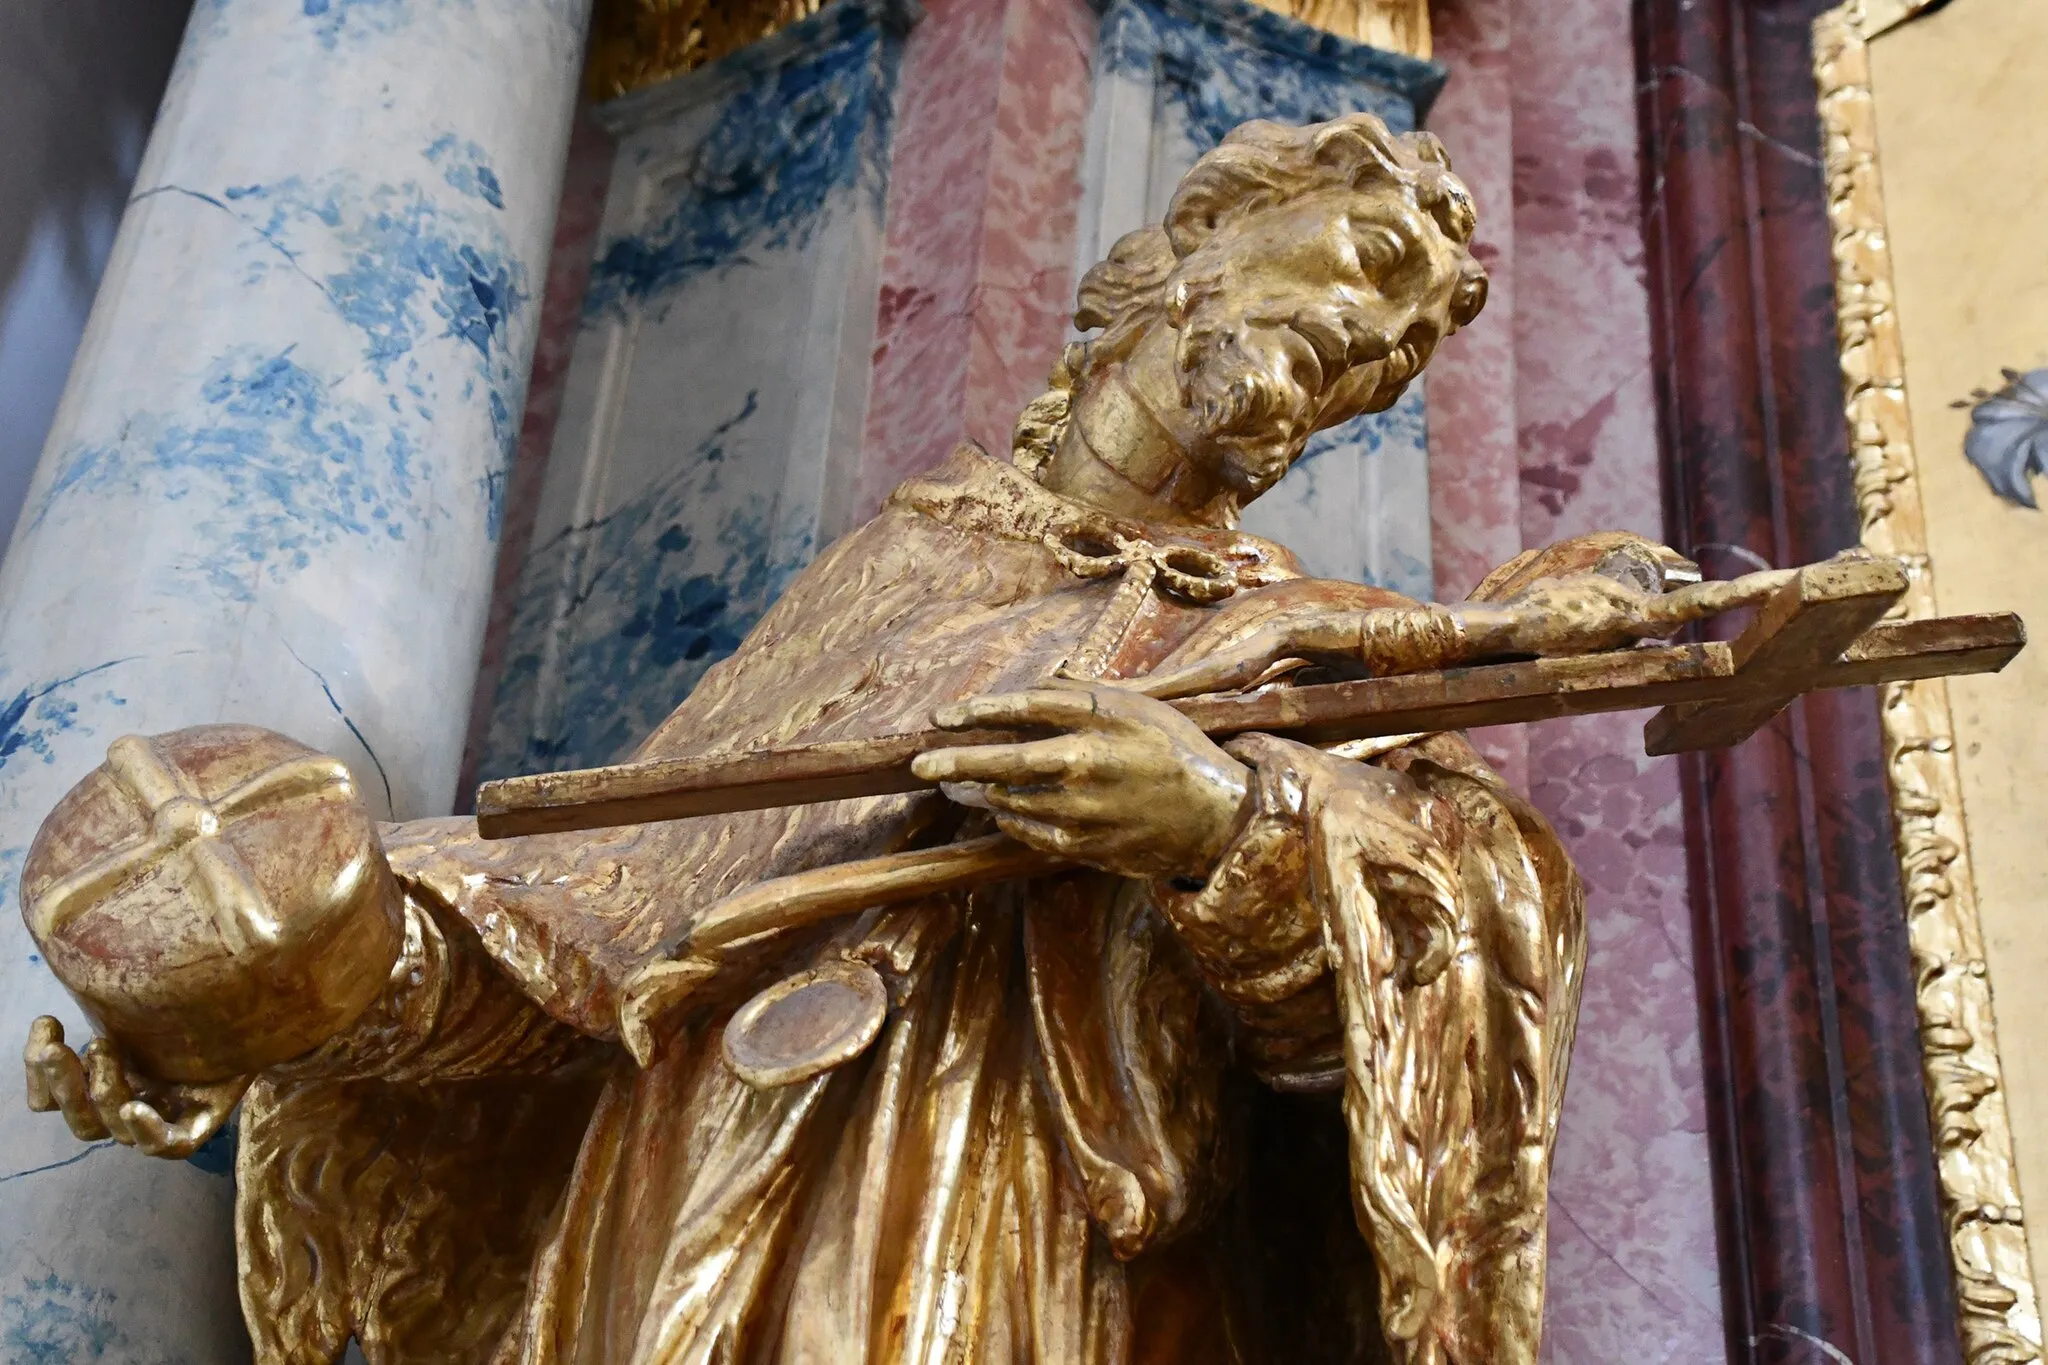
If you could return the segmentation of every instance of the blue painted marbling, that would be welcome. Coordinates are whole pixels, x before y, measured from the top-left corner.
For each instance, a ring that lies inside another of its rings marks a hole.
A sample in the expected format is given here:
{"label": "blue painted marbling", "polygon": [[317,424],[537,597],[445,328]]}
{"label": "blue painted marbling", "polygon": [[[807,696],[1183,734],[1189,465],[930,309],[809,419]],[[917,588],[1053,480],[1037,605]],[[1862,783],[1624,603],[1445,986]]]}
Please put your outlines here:
{"label": "blue painted marbling", "polygon": [[69,450],[36,510],[38,523],[74,496],[118,491],[174,502],[191,499],[194,535],[188,569],[228,600],[251,601],[261,577],[276,582],[309,564],[313,551],[353,535],[402,540],[429,515],[421,506],[419,456],[408,426],[388,422],[377,411],[334,394],[331,380],[298,364],[290,349],[275,354],[240,347],[206,372],[191,408],[175,417],[135,416],[118,441]]}
{"label": "blue painted marbling", "polygon": [[[676,461],[675,471],[601,518],[567,529],[529,552],[509,639],[514,643],[499,685],[500,699],[481,772],[484,778],[604,763],[620,757],[660,723],[712,664],[730,654],[800,565],[775,562],[770,550],[770,498],[729,487],[728,448],[760,408],[761,394],[751,391],[734,413]],[[546,686],[549,667],[567,682],[560,690]]]}
{"label": "blue painted marbling", "polygon": [[[323,45],[332,50],[345,38],[395,33],[412,18],[418,0],[297,0],[301,13]],[[475,0],[457,0],[466,7],[472,7]]]}
{"label": "blue painted marbling", "polygon": [[[56,762],[53,742],[58,735],[78,728],[79,701],[73,694],[78,683],[109,671],[128,660],[111,660],[39,686],[21,688],[9,699],[0,703],[0,771],[18,755],[25,753],[39,757],[44,764]],[[127,699],[109,690],[84,698],[98,706],[125,707]]]}
{"label": "blue painted marbling", "polygon": [[1414,128],[1444,84],[1448,71],[1435,63],[1368,47],[1292,19],[1246,0],[1119,0],[1107,11],[1099,50],[1108,70],[1149,76],[1156,63],[1166,78],[1163,93],[1182,104],[1204,147],[1212,146],[1237,123],[1261,117],[1296,123],[1326,120],[1343,112],[1371,111],[1402,132]]}
{"label": "blue painted marbling", "polygon": [[[1427,449],[1426,405],[1421,384],[1413,385],[1394,406],[1381,413],[1362,416],[1337,427],[1317,433],[1279,487],[1251,509],[1252,515],[1266,509],[1269,502],[1288,498],[1301,508],[1318,510],[1315,544],[1295,538],[1294,548],[1310,561],[1311,571],[1367,582],[1424,602],[1434,597],[1433,564],[1403,549],[1397,537],[1381,537],[1381,562],[1376,568],[1363,558],[1363,544],[1390,519],[1402,516],[1408,509],[1377,504],[1358,508],[1360,516],[1380,522],[1381,527],[1349,527],[1335,521],[1328,513],[1340,503],[1326,491],[1324,474],[1336,475],[1335,465],[1355,461],[1369,471],[1376,464]],[[1317,562],[1338,546],[1356,546],[1362,551],[1348,563]]]}
{"label": "blue painted marbling", "polygon": [[402,539],[433,516],[418,454],[438,414],[428,379],[449,373],[449,356],[426,348],[452,344],[467,360],[459,395],[482,404],[492,426],[496,457],[475,479],[489,535],[496,537],[525,384],[518,341],[532,311],[528,276],[495,221],[502,196],[480,147],[444,134],[421,152],[461,196],[448,204],[417,181],[364,187],[348,172],[209,190],[166,184],[136,197],[171,195],[218,210],[244,230],[242,283],[259,289],[280,272],[305,281],[358,337],[361,363],[383,388],[382,411],[337,393],[346,375],[317,372],[289,347],[275,353],[242,347],[214,360],[177,411],[132,413],[118,438],[68,449],[32,514],[38,524],[76,494],[123,488],[177,500],[205,491],[207,546],[191,564],[216,592],[249,601],[260,573],[276,578],[308,565],[311,552],[348,534]]}
{"label": "blue painted marbling", "polygon": [[467,195],[481,199],[496,208],[504,209],[502,188],[495,173],[488,164],[487,152],[476,143],[459,141],[452,133],[443,135],[427,147],[425,154],[428,160],[442,169],[444,178],[450,186]]}
{"label": "blue painted marbling", "polygon": [[182,1365],[152,1347],[136,1345],[118,1324],[113,1312],[118,1296],[110,1290],[79,1284],[51,1271],[24,1279],[18,1292],[0,1292],[0,1359],[11,1365],[91,1365],[92,1361],[113,1365]]}
{"label": "blue painted marbling", "polygon": [[1353,111],[1373,112],[1398,131],[1410,131],[1444,79],[1443,69],[1433,64],[1361,47],[1242,0],[1207,0],[1198,8],[1184,3],[1158,4],[1124,0],[1107,15],[1100,53],[1109,71],[1159,77],[1159,88],[1200,150],[1215,146],[1231,129],[1251,118],[1269,118],[1291,123],[1319,122]]}
{"label": "blue painted marbling", "polygon": [[[363,335],[365,361],[385,380],[417,378],[400,365],[422,341],[443,336],[474,349],[480,378],[495,380],[494,365],[511,349],[507,332],[531,301],[526,269],[511,253],[493,217],[439,202],[417,181],[363,187],[351,175],[339,174],[310,182],[294,176],[274,183],[229,186],[219,199],[170,186],[217,205],[247,227],[271,251],[251,254],[244,280],[254,284],[274,269],[291,268],[315,284],[342,318]],[[488,168],[444,136],[422,152],[427,161],[446,166],[449,183],[467,178],[480,189]],[[303,261],[339,259],[339,267],[314,276]]]}
{"label": "blue painted marbling", "polygon": [[[601,489],[601,502],[551,495],[551,505],[591,507],[582,523],[541,532],[525,561],[479,774],[486,777],[610,761],[631,749],[681,701],[711,665],[730,654],[814,550],[825,443],[844,436],[818,433],[813,405],[856,367],[866,383],[866,336],[830,359],[812,352],[829,307],[877,262],[848,260],[847,250],[878,253],[894,87],[912,0],[840,0],[715,64],[604,106],[598,117],[621,138],[607,237],[597,250],[550,487]],[[614,408],[597,440],[577,394],[598,383]],[[746,322],[709,347],[703,332],[734,316]],[[845,307],[873,310],[870,285]]]}
{"label": "blue painted marbling", "polygon": [[795,26],[776,36],[809,48],[796,58],[754,70],[762,59],[742,53],[727,61],[738,82],[684,173],[671,179],[676,207],[656,226],[604,243],[593,266],[585,314],[600,318],[659,298],[698,276],[744,262],[758,263],[763,253],[804,247],[838,195],[863,181],[881,191],[899,39],[859,7],[841,2],[804,21],[816,34]]}

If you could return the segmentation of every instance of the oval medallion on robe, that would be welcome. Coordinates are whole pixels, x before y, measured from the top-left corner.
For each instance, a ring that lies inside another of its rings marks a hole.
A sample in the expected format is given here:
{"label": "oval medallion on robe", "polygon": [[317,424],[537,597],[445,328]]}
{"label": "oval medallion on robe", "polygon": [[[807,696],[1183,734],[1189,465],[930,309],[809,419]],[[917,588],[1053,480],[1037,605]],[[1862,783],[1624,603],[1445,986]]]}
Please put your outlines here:
{"label": "oval medallion on robe", "polygon": [[867,964],[839,959],[784,979],[760,992],[737,1011],[725,1027],[722,1049],[728,1068],[750,1085],[763,1090],[804,1081],[861,1055],[876,1039],[887,1013],[888,996],[880,976]]}

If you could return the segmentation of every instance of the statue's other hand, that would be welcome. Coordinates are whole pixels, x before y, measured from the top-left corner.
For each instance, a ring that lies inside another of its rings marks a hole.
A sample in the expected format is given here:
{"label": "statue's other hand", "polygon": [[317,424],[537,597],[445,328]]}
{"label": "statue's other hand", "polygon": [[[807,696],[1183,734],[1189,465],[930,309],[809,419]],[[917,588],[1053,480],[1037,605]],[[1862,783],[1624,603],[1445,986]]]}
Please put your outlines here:
{"label": "statue's other hand", "polygon": [[130,1070],[108,1038],[95,1039],[80,1055],[67,1045],[60,1022],[45,1015],[33,1021],[24,1054],[29,1108],[38,1112],[61,1112],[74,1135],[81,1141],[114,1140],[151,1156],[179,1159],[192,1155],[223,1127],[252,1081],[246,1076],[208,1084],[164,1084]]}
{"label": "statue's other hand", "polygon": [[1373,612],[1304,604],[1284,610],[1261,622],[1252,632],[1185,664],[1114,685],[1152,698],[1167,699],[1253,688],[1289,667],[1317,659],[1356,660]]}
{"label": "statue's other hand", "polygon": [[1032,847],[1126,876],[1145,878],[1206,875],[1220,857],[1237,827],[1248,798],[1249,772],[1178,711],[1162,702],[1110,685],[1091,682],[979,698],[941,708],[935,718],[943,728],[1061,731],[1047,739],[937,750],[918,756],[913,769],[921,779],[945,784],[950,796],[991,809],[1001,830]]}

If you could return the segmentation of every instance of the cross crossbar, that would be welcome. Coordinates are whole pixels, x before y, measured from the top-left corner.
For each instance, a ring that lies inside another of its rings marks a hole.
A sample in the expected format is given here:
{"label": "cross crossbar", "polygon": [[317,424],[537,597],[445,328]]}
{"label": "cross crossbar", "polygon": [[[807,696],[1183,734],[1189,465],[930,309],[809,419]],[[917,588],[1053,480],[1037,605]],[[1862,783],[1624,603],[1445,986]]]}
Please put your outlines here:
{"label": "cross crossbar", "polygon": [[[1646,727],[1646,748],[1654,755],[1725,746],[1750,736],[1799,695],[1821,689],[1998,671],[2026,644],[2022,622],[2009,613],[1880,622],[1904,589],[1904,578],[1890,561],[1838,561],[1807,567],[1760,607],[1753,622],[1733,641],[1642,647],[1593,654],[1485,664],[1370,679],[1194,697],[1169,703],[1217,738],[1256,730],[1321,744],[1660,707]],[[680,759],[665,759],[498,780],[478,789],[478,829],[487,839],[572,831],[928,789],[909,769],[915,756],[933,749],[1016,740],[1015,734],[927,729],[893,735]]]}

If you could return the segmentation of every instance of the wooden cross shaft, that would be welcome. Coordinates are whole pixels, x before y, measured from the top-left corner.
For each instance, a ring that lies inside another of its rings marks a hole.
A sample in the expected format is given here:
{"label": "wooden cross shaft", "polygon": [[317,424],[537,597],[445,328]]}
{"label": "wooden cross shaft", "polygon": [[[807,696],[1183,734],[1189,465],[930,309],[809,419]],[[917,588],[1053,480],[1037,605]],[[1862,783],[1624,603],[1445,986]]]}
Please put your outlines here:
{"label": "wooden cross shaft", "polygon": [[[1730,745],[1751,735],[1799,695],[1814,690],[1998,671],[2025,645],[2024,626],[2010,613],[1885,622],[1880,619],[1904,592],[1905,579],[1895,562],[1849,560],[1810,566],[1762,605],[1750,625],[1733,641],[1637,648],[1578,656],[1487,664],[1362,680],[1190,698],[1170,703],[1215,737],[1259,731],[1322,744],[1660,706],[1646,728],[1647,752],[1660,755]],[[933,749],[1017,740],[1015,734],[930,729],[880,737],[518,777],[484,784],[477,795],[478,830],[487,838],[579,830],[927,789],[909,768],[916,755]]]}

